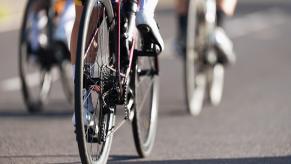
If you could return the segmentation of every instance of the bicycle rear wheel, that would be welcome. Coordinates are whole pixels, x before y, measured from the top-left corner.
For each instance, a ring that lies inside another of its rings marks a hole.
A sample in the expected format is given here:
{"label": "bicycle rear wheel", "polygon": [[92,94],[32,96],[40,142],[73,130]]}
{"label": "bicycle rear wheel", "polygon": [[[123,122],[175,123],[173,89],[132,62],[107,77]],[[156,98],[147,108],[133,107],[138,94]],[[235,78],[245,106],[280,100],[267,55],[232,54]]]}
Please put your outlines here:
{"label": "bicycle rear wheel", "polygon": [[131,83],[134,90],[134,116],[132,124],[132,127],[135,144],[136,149],[140,157],[145,157],[149,155],[153,147],[155,139],[157,127],[158,107],[159,79],[155,72],[157,71],[155,65],[158,59],[155,57],[138,57],[136,67],[134,70],[134,74],[133,79]]}
{"label": "bicycle rear wheel", "polygon": [[[43,23],[48,19],[47,10],[47,4],[38,5],[39,1],[35,0],[29,0],[26,6],[21,28],[20,32],[19,51],[19,62],[18,60],[19,68],[19,73],[21,82],[23,98],[27,107],[28,111],[32,113],[39,112],[42,110],[44,102],[46,101],[51,87],[51,83],[52,79],[51,77],[50,70],[46,67],[44,67],[41,61],[41,56],[45,53],[45,49],[40,49],[36,51],[32,51],[32,28],[36,26],[33,22],[36,15],[41,16]],[[46,24],[44,30],[39,39],[44,42],[48,37],[48,24]],[[41,7],[37,9],[35,7],[37,5]]]}
{"label": "bicycle rear wheel", "polygon": [[112,71],[108,68],[112,62],[113,58],[110,52],[109,37],[109,29],[104,5],[98,0],[86,1],[81,19],[78,40],[76,69],[75,76],[75,111],[76,135],[81,161],[85,164],[97,164],[106,163],[109,153],[113,136],[108,132],[113,128],[115,120],[115,107],[108,104],[105,100],[110,91],[111,86],[114,82],[115,77]]}
{"label": "bicycle rear wheel", "polygon": [[201,112],[203,105],[205,95],[206,85],[206,75],[204,71],[204,64],[202,58],[203,58],[201,52],[197,50],[198,45],[197,40],[200,26],[199,25],[199,6],[203,3],[202,0],[189,0],[188,17],[187,25],[186,48],[186,58],[184,66],[185,71],[184,71],[186,100],[187,108],[189,113],[193,115],[197,115]]}

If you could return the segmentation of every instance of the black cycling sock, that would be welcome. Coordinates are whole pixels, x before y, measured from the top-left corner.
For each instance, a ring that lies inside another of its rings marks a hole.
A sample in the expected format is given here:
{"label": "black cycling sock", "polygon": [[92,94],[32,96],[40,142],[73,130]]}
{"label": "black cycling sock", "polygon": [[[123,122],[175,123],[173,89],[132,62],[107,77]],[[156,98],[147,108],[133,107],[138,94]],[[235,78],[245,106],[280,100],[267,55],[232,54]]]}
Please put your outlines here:
{"label": "black cycling sock", "polygon": [[222,10],[218,8],[216,12],[217,20],[216,18],[216,23],[218,27],[223,27],[224,19],[225,15],[223,11]]}
{"label": "black cycling sock", "polygon": [[184,53],[186,45],[186,41],[187,25],[187,19],[188,19],[187,15],[178,15],[177,18],[178,16],[177,29],[177,38],[176,38],[178,42],[179,46],[183,49],[181,49],[183,53]]}
{"label": "black cycling sock", "polygon": [[178,15],[178,34],[181,35],[186,35],[187,27],[187,15]]}

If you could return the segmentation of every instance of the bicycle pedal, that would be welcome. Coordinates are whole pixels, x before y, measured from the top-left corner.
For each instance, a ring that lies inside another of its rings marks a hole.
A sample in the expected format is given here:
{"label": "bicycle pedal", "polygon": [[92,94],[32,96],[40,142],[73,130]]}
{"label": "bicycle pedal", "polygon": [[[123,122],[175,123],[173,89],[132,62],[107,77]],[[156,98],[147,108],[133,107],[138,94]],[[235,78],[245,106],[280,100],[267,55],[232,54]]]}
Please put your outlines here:
{"label": "bicycle pedal", "polygon": [[126,105],[127,110],[131,111],[132,107],[133,107],[134,101],[133,99],[130,99],[128,103]]}
{"label": "bicycle pedal", "polygon": [[[95,129],[94,131],[92,127],[87,128],[89,127],[87,126],[84,127],[85,129],[88,133],[86,135],[86,139],[88,143],[99,143],[100,141],[100,139],[98,137],[98,130]],[[77,131],[76,126],[74,126],[74,132],[76,135]]]}
{"label": "bicycle pedal", "polygon": [[128,117],[129,121],[132,121],[134,117],[134,111],[132,110],[130,110],[129,115],[129,119]]}
{"label": "bicycle pedal", "polygon": [[149,26],[147,25],[138,25],[138,27],[137,27],[142,34],[149,33],[151,30]]}
{"label": "bicycle pedal", "polygon": [[127,115],[126,113],[125,119],[127,119],[131,121],[132,121],[134,114],[133,109],[132,111],[134,103],[134,99],[132,98],[131,98],[127,101],[129,102],[125,104],[125,108]]}
{"label": "bicycle pedal", "polygon": [[141,49],[145,50],[142,52],[151,51],[153,52],[152,55],[146,55],[146,53],[144,53],[145,55],[143,56],[155,56],[161,53],[161,48],[158,44],[158,41],[156,40],[154,35],[149,26],[145,24],[141,24],[143,25],[138,25],[137,27],[141,35],[143,42],[143,48]]}
{"label": "bicycle pedal", "polygon": [[86,129],[87,129],[86,139],[88,143],[96,143],[100,142],[100,140],[98,136],[98,130],[98,126],[96,126],[97,129],[94,130],[93,127],[90,126],[89,129],[86,125],[85,128]]}
{"label": "bicycle pedal", "polygon": [[109,114],[114,113],[114,108],[107,107],[103,109],[104,114]]}

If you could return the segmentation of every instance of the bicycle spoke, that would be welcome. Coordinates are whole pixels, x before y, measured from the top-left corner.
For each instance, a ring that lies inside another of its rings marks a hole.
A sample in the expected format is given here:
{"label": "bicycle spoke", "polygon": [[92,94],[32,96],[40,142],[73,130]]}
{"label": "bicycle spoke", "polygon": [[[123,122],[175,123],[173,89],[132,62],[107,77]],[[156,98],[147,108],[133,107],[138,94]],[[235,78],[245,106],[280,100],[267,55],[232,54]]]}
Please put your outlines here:
{"label": "bicycle spoke", "polygon": [[97,46],[96,44],[98,43],[94,42],[95,41],[95,37],[96,37],[98,32],[98,28],[96,28],[96,29],[92,38],[91,40],[90,38],[90,42],[88,46],[86,51],[85,52],[84,57],[83,55],[83,60],[85,60],[85,59],[89,53],[89,51],[92,45]]}
{"label": "bicycle spoke", "polygon": [[138,110],[139,112],[141,108],[142,109],[144,107],[145,101],[148,97],[147,94],[148,96],[151,90],[150,86],[146,91],[144,95],[143,93],[144,96],[139,106]]}

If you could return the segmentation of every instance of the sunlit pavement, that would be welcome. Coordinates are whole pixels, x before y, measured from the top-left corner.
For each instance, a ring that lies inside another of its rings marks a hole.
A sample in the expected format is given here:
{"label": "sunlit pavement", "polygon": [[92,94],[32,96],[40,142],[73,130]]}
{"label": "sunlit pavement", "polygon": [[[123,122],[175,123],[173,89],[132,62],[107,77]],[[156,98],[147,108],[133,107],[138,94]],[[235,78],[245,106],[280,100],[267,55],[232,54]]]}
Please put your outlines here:
{"label": "sunlit pavement", "polygon": [[[116,133],[113,144],[109,163],[189,163],[208,164],[227,163],[234,164],[257,163],[291,164],[291,100],[291,58],[290,54],[291,50],[291,16],[290,5],[275,3],[271,5],[265,4],[254,4],[244,3],[239,8],[236,18],[226,20],[226,27],[235,44],[238,60],[237,64],[226,71],[226,77],[224,97],[221,105],[217,107],[207,106],[198,117],[191,117],[186,113],[182,77],[182,63],[179,57],[173,51],[173,43],[175,36],[175,16],[171,5],[159,8],[156,14],[167,46],[165,53],[161,55],[161,75],[159,124],[156,143],[152,155],[145,159],[139,159],[135,151],[130,126],[126,125]],[[0,32],[0,50],[1,54],[0,67],[0,163],[28,163],[79,163],[79,156],[71,123],[72,107],[66,103],[59,82],[55,82],[51,95],[50,103],[46,106],[44,113],[35,115],[29,115],[24,107],[17,80],[17,53],[18,31]],[[7,91],[7,85],[12,85],[17,89]]]}

